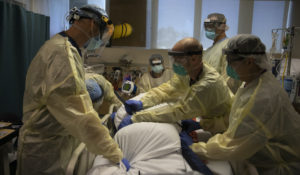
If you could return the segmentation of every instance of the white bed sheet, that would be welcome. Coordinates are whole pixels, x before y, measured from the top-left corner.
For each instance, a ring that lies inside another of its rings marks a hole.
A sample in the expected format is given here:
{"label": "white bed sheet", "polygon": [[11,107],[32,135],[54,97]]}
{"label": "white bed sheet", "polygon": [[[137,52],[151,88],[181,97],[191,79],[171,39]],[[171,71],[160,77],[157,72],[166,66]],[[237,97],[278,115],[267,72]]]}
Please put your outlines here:
{"label": "white bed sheet", "polygon": [[[162,123],[143,122],[141,123],[135,123],[123,128],[119,131],[117,133],[114,138],[119,145],[124,154],[124,157],[130,162],[131,168],[127,173],[125,166],[121,163],[120,165],[116,165],[110,162],[102,156],[97,156],[95,160],[92,168],[88,173],[88,175],[115,175],[126,174],[130,175],[147,174],[181,174],[200,175],[202,174],[192,170],[181,154],[181,147],[179,135],[180,129],[177,125]],[[215,174],[226,175],[232,175],[231,167],[227,161],[208,161],[207,165]],[[116,113],[115,122],[116,127],[118,127],[123,118],[127,115],[123,105]],[[142,94],[132,99],[141,99]],[[161,106],[165,106],[168,104],[162,104],[153,108],[158,108]]]}
{"label": "white bed sheet", "polygon": [[[180,140],[177,129],[173,125],[169,124],[161,123],[152,123],[141,123],[133,124],[123,128],[119,131],[117,133],[114,138],[119,145],[124,154],[124,156],[130,163],[131,167],[127,174],[137,175],[140,170],[140,174],[185,174],[192,171],[189,166],[183,158],[180,151]],[[105,159],[101,156],[97,156],[94,162],[93,168],[88,172],[92,175],[107,174],[122,174],[126,173],[124,165],[114,165],[110,162]],[[108,166],[111,168],[106,168],[104,173],[103,166]]]}

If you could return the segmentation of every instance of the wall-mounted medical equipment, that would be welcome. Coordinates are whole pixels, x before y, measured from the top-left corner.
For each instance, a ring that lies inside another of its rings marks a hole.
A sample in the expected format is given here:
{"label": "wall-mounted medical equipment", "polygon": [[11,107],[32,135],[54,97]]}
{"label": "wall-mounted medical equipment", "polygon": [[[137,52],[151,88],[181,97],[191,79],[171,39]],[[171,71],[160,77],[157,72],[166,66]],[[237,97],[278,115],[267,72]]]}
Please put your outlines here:
{"label": "wall-mounted medical equipment", "polygon": [[136,84],[135,86],[134,82],[127,80],[122,84],[122,89],[120,90],[124,93],[129,94],[135,94],[137,89]]}
{"label": "wall-mounted medical equipment", "polygon": [[283,81],[282,82],[282,77],[280,77],[280,81],[283,86],[283,87],[286,91],[287,92],[291,102],[300,103],[300,92],[299,79],[295,78],[297,77],[293,75],[294,76],[285,76]]}

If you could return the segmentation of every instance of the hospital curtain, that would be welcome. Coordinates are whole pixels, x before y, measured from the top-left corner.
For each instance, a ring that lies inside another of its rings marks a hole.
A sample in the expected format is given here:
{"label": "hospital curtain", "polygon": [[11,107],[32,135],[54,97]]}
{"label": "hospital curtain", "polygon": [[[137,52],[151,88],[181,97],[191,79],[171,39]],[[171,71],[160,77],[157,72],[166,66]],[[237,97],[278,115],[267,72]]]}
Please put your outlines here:
{"label": "hospital curtain", "polygon": [[22,116],[22,109],[23,95],[25,87],[25,79],[27,70],[31,61],[41,46],[49,37],[49,28],[50,18],[46,16],[33,13],[26,10],[22,7],[9,2],[0,0],[0,82],[0,120],[8,120],[7,116],[15,116],[20,120]]}

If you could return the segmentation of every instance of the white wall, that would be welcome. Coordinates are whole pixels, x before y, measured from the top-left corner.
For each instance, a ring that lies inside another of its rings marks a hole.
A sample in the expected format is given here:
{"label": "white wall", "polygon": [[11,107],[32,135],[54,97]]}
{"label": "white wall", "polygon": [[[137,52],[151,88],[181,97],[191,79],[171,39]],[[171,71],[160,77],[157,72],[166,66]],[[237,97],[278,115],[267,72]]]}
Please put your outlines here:
{"label": "white wall", "polygon": [[299,27],[295,32],[294,44],[293,53],[292,51],[293,57],[295,57],[300,58],[300,19],[299,21],[300,13],[300,1],[296,0],[298,1],[293,1],[293,5],[292,18],[292,25],[298,27]]}
{"label": "white wall", "polygon": [[146,67],[149,66],[149,59],[152,53],[153,54],[160,54],[163,56],[164,60],[165,66],[171,68],[168,54],[167,51],[169,50],[159,49],[148,49],[136,47],[115,47],[113,48],[105,48],[100,58],[89,58],[88,60],[88,64],[98,64],[100,63],[108,65],[114,64],[118,64],[120,59],[125,56],[126,54],[128,59],[132,60],[133,67],[134,66]]}

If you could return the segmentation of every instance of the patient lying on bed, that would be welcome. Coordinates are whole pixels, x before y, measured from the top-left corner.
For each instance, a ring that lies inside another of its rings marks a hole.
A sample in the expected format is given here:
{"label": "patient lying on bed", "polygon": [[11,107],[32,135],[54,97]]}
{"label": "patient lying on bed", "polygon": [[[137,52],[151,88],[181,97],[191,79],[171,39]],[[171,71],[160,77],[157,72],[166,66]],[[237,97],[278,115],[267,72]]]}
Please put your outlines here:
{"label": "patient lying on bed", "polygon": [[[169,124],[147,123],[141,123],[137,124],[133,124],[120,130],[115,136],[115,140],[119,145],[124,154],[124,156],[130,163],[131,169],[126,173],[135,175],[142,174],[185,174],[192,171],[188,164],[184,160],[180,152],[180,140],[178,132],[174,126]],[[101,156],[97,156],[94,162],[94,166],[89,172],[89,174],[97,175],[102,174],[122,174],[126,172],[126,168],[121,165],[114,165],[108,162]]]}
{"label": "patient lying on bed", "polygon": [[[110,162],[102,156],[97,156],[94,162],[92,169],[89,170],[88,175],[99,175],[103,174],[108,175],[130,174],[134,175],[143,174],[202,174],[198,172],[193,171],[182,155],[181,150],[181,146],[179,134],[182,128],[175,124],[144,122],[146,123],[135,123],[119,130],[114,137],[123,152],[124,156],[130,163],[131,168],[126,173],[126,167],[121,163],[120,165],[116,165]],[[228,175],[232,174],[229,163],[222,161],[213,161],[206,164],[214,173]],[[126,113],[123,105],[118,111],[114,120],[114,123],[118,129],[118,126],[123,117],[124,119]],[[140,98],[139,96],[134,98]]]}

